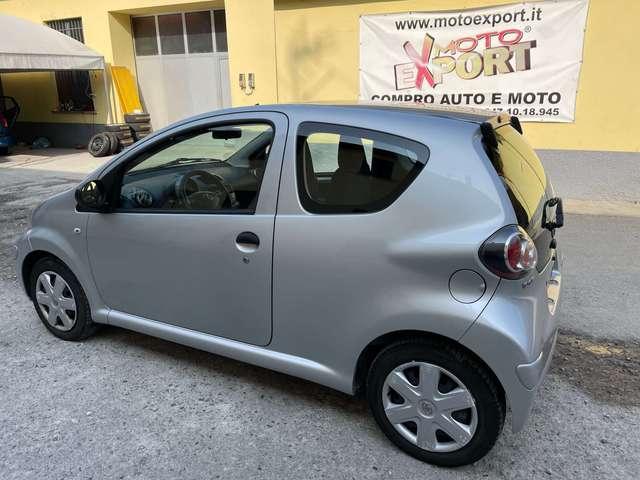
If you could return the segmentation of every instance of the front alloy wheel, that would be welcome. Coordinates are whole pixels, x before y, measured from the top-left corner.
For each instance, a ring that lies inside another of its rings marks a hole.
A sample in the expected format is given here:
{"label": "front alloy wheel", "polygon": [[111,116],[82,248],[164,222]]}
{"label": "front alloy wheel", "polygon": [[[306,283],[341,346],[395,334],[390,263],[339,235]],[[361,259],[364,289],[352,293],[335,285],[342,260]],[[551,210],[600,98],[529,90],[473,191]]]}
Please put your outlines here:
{"label": "front alloy wheel", "polygon": [[63,331],[68,331],[72,329],[75,324],[76,318],[76,303],[72,292],[69,286],[61,276],[51,271],[44,271],[38,277],[36,283],[36,301],[46,321],[54,328]]}
{"label": "front alloy wheel", "polygon": [[59,260],[48,256],[36,261],[28,276],[29,282],[29,294],[39,317],[48,330],[56,336],[65,340],[81,340],[86,338],[96,331],[97,325],[92,321],[89,303],[82,287],[75,276],[67,266]]}

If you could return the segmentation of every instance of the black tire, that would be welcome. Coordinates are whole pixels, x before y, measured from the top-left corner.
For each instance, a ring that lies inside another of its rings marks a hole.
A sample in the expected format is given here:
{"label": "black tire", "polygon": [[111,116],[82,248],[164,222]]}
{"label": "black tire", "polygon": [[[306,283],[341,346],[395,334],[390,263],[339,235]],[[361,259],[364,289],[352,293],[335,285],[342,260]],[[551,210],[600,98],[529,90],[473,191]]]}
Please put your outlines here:
{"label": "black tire", "polygon": [[7,156],[9,153],[9,147],[0,147],[0,156]]}
{"label": "black tire", "polygon": [[147,113],[141,113],[139,114],[126,114],[124,115],[124,119],[125,123],[129,124],[134,123],[149,123],[150,121],[150,115]]}
{"label": "black tire", "polygon": [[110,145],[109,154],[112,155],[118,152],[120,148],[120,144],[118,139],[115,133],[111,132],[105,132],[106,135],[109,139]]}
{"label": "black tire", "polygon": [[128,125],[124,124],[110,124],[105,126],[105,131],[112,132],[117,134],[121,132],[126,132],[130,131]]}
{"label": "black tire", "polygon": [[136,142],[142,140],[150,134],[150,132],[143,133],[137,132],[136,132],[133,138],[135,143]]}
{"label": "black tire", "polygon": [[[489,452],[494,445],[502,430],[505,416],[505,406],[502,393],[489,371],[473,357],[463,350],[443,341],[435,339],[405,340],[391,345],[382,350],[373,361],[368,374],[367,383],[367,399],[375,420],[387,437],[403,451],[418,459],[435,465],[452,467],[466,465],[477,461]],[[470,441],[460,449],[449,452],[434,452],[421,448],[408,440],[396,430],[385,414],[382,397],[385,379],[392,370],[406,363],[415,362],[429,363],[444,368],[464,384],[474,398],[477,414],[477,427]]]}
{"label": "black tire", "polygon": [[128,126],[130,127],[132,131],[137,132],[150,132],[151,130],[151,125],[148,123],[133,123]]}
{"label": "black tire", "polygon": [[115,136],[120,140],[127,140],[132,138],[132,134],[130,130],[128,128],[126,132],[114,132]]}
{"label": "black tire", "polygon": [[92,156],[97,157],[102,157],[108,154],[111,147],[111,143],[109,137],[104,133],[100,133],[95,135],[91,138],[89,142],[88,149]]}
{"label": "black tire", "polygon": [[[64,340],[75,341],[86,339],[97,331],[99,325],[92,321],[90,307],[84,291],[75,276],[67,266],[58,260],[52,257],[44,257],[37,261],[30,272],[29,279],[29,293],[37,313],[45,327],[55,336]],[[69,331],[63,331],[55,328],[47,322],[36,300],[36,288],[37,280],[41,273],[50,271],[62,277],[69,287],[73,295],[76,305],[75,324]]]}

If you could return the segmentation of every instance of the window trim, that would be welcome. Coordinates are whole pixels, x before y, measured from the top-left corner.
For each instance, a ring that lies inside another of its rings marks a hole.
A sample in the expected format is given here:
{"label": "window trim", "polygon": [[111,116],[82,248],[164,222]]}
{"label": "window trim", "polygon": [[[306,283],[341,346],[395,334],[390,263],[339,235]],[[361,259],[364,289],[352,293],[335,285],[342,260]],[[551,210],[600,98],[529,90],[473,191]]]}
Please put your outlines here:
{"label": "window trim", "polygon": [[[367,214],[379,212],[389,207],[404,193],[417,177],[427,163],[430,156],[430,150],[428,146],[415,140],[390,133],[366,128],[329,123],[311,121],[300,123],[296,133],[296,182],[299,201],[305,211],[309,213],[330,215],[335,214]],[[387,143],[394,144],[415,152],[418,157],[415,165],[406,177],[399,183],[397,188],[385,196],[364,205],[353,205],[323,204],[316,201],[311,198],[305,185],[304,150],[304,145],[308,137],[315,133],[327,133],[343,135],[358,138],[380,139]]]}
{"label": "window trim", "polygon": [[[265,118],[246,118],[202,124],[179,130],[144,149],[100,175],[100,178],[106,186],[109,207],[106,213],[151,214],[166,214],[201,215],[205,214],[214,215],[255,215],[259,201],[264,179],[264,174],[258,186],[256,208],[252,209],[218,209],[214,210],[174,209],[159,208],[155,209],[141,209],[119,208],[119,202],[123,179],[127,169],[137,165],[156,153],[174,144],[176,139],[186,136],[195,136],[199,132],[204,132],[213,128],[238,125],[259,124],[269,125],[273,133],[271,147],[276,140],[276,126],[273,121]],[[270,148],[267,157],[265,172],[268,167],[273,148]]]}

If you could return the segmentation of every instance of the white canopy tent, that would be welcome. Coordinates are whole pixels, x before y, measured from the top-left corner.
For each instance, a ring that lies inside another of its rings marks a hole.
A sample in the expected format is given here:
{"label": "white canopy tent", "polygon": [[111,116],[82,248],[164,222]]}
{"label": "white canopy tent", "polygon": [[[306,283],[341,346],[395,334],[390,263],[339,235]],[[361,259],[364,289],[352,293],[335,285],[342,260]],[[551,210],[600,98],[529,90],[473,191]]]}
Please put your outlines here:
{"label": "white canopy tent", "polygon": [[106,99],[108,107],[108,118],[112,118],[107,75],[105,67],[104,57],[77,40],[46,26],[23,19],[7,15],[0,14],[0,30],[2,37],[0,44],[0,73],[7,72],[34,72],[64,70],[104,70],[103,75]]}

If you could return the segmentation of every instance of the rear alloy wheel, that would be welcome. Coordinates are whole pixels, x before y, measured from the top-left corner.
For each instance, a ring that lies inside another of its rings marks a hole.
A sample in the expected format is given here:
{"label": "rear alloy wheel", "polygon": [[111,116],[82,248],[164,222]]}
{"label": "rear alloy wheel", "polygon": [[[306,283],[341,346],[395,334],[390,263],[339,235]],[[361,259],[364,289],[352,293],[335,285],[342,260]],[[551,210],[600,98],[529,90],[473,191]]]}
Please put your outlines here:
{"label": "rear alloy wheel", "polygon": [[386,417],[393,426],[404,438],[421,448],[433,452],[448,452],[458,450],[468,444],[475,433],[477,425],[477,412],[474,398],[463,383],[450,372],[439,366],[424,362],[409,362],[396,367],[387,375],[382,392],[382,400]]}
{"label": "rear alloy wheel", "polygon": [[29,293],[39,317],[48,330],[56,336],[65,340],[82,340],[93,334],[98,326],[92,321],[89,303],[83,290],[73,273],[60,261],[51,257],[44,257],[35,263],[29,277]]}
{"label": "rear alloy wheel", "polygon": [[374,418],[388,438],[405,452],[425,462],[443,466],[458,466],[472,463],[483,457],[494,445],[503,427],[505,408],[501,393],[492,376],[478,361],[466,352],[446,342],[435,339],[418,339],[395,343],[381,351],[372,363],[367,380],[367,396]]}

